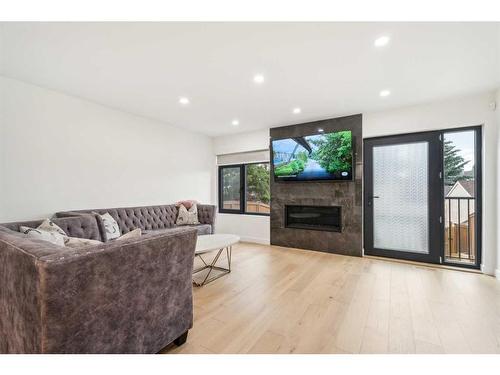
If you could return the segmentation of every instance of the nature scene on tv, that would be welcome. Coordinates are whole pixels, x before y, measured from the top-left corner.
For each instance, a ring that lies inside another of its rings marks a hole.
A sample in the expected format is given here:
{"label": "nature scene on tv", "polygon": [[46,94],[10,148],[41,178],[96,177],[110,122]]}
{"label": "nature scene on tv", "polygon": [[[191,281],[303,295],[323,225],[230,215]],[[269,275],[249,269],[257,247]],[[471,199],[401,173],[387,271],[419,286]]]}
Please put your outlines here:
{"label": "nature scene on tv", "polygon": [[331,133],[313,135],[277,140],[272,140],[274,173],[277,179],[284,180],[352,180],[352,135],[351,131],[340,131]]}

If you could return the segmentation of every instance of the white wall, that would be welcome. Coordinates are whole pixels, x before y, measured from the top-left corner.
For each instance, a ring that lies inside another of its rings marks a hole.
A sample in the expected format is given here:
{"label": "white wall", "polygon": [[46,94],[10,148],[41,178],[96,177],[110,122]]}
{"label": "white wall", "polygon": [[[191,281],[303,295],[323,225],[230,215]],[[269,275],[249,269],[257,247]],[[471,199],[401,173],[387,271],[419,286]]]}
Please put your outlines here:
{"label": "white wall", "polygon": [[225,136],[215,137],[213,142],[214,146],[214,151],[216,155],[236,153],[267,149],[269,148],[269,129],[264,129],[256,131],[234,134]]}
{"label": "white wall", "polygon": [[0,222],[48,217],[57,210],[102,207],[109,207],[172,203],[181,199],[196,199],[202,202],[212,203],[214,183],[213,168],[215,161],[211,138],[182,130],[162,123],[139,117],[56,92],[0,76],[0,178]]}
{"label": "white wall", "polygon": [[270,244],[270,216],[245,215],[225,214],[218,213],[216,227],[216,233],[230,233],[239,235],[242,241],[264,244]]}
{"label": "white wall", "polygon": [[[216,229],[217,233],[231,233],[238,234],[244,242],[245,241],[266,244],[270,244],[270,220],[269,216],[244,215],[224,214],[218,214],[217,218]],[[214,154],[219,155],[268,149],[269,145],[269,130],[266,129],[257,131],[225,136],[217,137],[213,139],[214,149]],[[217,189],[215,187],[214,194],[216,194]],[[215,195],[214,200],[217,201]]]}
{"label": "white wall", "polygon": [[[500,260],[500,235],[497,243],[497,228],[500,232],[500,219],[497,226],[497,204],[492,203],[497,201],[497,175],[499,180],[498,185],[500,189],[500,175],[497,168],[497,149],[500,149],[500,135],[497,129],[500,124],[500,108],[495,113],[489,105],[495,100],[495,92],[472,95],[435,102],[379,112],[363,114],[363,138],[387,135],[478,125],[483,125],[483,255],[482,268],[485,273],[494,274],[497,264],[497,253]],[[214,149],[217,154],[251,150],[254,147],[261,148],[269,143],[268,129],[262,131],[219,137],[214,140]],[[249,220],[245,218],[235,218],[233,214],[227,224],[223,221],[223,229],[229,230],[242,227]],[[269,226],[255,226],[252,235],[258,238],[265,238],[269,241]],[[496,96],[500,107],[500,91]],[[498,155],[498,167],[500,167],[500,155]],[[500,213],[500,201],[498,207]]]}

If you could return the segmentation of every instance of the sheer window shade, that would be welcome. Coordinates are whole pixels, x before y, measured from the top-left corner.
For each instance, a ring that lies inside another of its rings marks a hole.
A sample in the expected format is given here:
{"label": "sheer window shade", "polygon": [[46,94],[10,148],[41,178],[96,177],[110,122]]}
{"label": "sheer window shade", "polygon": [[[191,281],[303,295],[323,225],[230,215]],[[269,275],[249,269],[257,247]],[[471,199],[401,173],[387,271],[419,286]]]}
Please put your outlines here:
{"label": "sheer window shade", "polygon": [[246,152],[240,153],[236,153],[221,155],[217,155],[217,165],[222,166],[222,165],[245,164],[259,162],[269,162],[269,150],[258,150],[256,151]]}

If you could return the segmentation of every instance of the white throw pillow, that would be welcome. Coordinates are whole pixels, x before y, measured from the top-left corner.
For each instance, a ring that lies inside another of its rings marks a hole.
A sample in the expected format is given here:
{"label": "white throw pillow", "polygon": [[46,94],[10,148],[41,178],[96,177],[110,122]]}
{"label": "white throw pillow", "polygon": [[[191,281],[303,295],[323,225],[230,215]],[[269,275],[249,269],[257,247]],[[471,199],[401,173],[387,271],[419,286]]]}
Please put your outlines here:
{"label": "white throw pillow", "polygon": [[48,231],[40,229],[36,229],[24,226],[20,226],[20,232],[24,234],[28,238],[40,240],[49,242],[59,246],[65,246],[65,240],[66,236],[61,234],[57,231]]}
{"label": "white throw pillow", "polygon": [[65,246],[67,247],[74,248],[83,247],[81,246],[95,245],[102,244],[103,242],[96,240],[82,238],[72,237],[66,237],[65,240]]}
{"label": "white throw pillow", "polygon": [[133,238],[137,238],[141,237],[142,233],[142,230],[139,228],[137,228],[123,235],[116,239],[117,241],[121,240],[125,240]]}
{"label": "white throw pillow", "polygon": [[49,219],[46,219],[36,228],[42,230],[49,232],[56,232],[62,235],[63,236],[67,236],[67,235],[64,230],[54,223]]}
{"label": "white throw pillow", "polygon": [[177,218],[176,225],[192,225],[199,224],[198,218],[197,205],[193,204],[188,211],[184,205],[180,205],[179,208],[178,216]]}
{"label": "white throw pillow", "polygon": [[121,232],[118,224],[114,218],[107,212],[105,214],[101,215],[99,215],[103,223],[105,231],[105,235],[107,240],[112,240],[117,238],[121,236]]}

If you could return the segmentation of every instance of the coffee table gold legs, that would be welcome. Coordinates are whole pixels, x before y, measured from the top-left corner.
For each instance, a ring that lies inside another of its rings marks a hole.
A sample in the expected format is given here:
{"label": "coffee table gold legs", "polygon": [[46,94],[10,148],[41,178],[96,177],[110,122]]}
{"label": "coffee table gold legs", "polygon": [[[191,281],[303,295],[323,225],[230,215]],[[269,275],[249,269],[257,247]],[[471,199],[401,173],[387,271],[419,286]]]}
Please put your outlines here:
{"label": "coffee table gold legs", "polygon": [[[216,255],[211,263],[207,263],[203,258],[201,254],[195,255],[200,258],[204,265],[201,267],[193,271],[193,275],[204,270],[209,269],[209,270],[203,281],[199,283],[193,280],[193,284],[197,286],[202,286],[207,284],[231,272],[231,264],[232,246],[227,246],[229,247],[222,248],[218,250]],[[216,265],[216,264],[224,250],[226,251],[227,260],[228,264],[227,268],[221,267]],[[210,278],[210,276],[214,270],[220,271],[218,274]]]}

